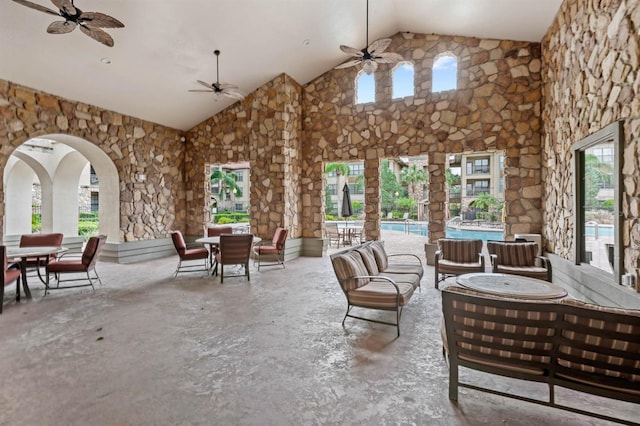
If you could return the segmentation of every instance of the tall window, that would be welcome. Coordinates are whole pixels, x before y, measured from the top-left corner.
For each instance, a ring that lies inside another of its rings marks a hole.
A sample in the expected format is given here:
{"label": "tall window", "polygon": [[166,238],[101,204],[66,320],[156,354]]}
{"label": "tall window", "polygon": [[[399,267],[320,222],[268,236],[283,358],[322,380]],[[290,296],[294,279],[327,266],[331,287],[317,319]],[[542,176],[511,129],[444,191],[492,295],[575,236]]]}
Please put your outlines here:
{"label": "tall window", "polygon": [[487,174],[490,172],[489,163],[489,158],[481,158],[477,159],[467,160],[466,166],[468,175],[475,174]]}
{"label": "tall window", "polygon": [[375,73],[369,74],[361,71],[357,74],[356,81],[356,104],[370,103],[375,102]]}
{"label": "tall window", "polygon": [[349,163],[350,175],[351,176],[356,176],[363,175],[364,173],[364,164],[362,163]]}
{"label": "tall window", "polygon": [[433,64],[432,81],[432,92],[439,92],[457,89],[457,59],[452,53],[446,53],[439,56]]}
{"label": "tall window", "polygon": [[396,99],[410,96],[414,96],[414,69],[413,64],[406,62],[401,62],[394,68],[392,76],[393,83],[392,88],[392,98]]}
{"label": "tall window", "polygon": [[477,195],[490,192],[490,184],[489,180],[476,180],[474,181],[468,181],[466,186],[467,196],[477,196]]}
{"label": "tall window", "polygon": [[242,171],[236,171],[234,172],[236,176],[237,177],[236,182],[243,182],[244,174],[244,172]]}

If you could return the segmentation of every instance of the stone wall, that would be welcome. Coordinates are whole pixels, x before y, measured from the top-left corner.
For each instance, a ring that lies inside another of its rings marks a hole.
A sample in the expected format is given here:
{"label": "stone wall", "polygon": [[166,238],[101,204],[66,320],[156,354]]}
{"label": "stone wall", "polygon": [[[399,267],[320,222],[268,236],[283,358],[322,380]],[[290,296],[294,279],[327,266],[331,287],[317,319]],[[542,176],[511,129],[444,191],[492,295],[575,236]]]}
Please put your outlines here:
{"label": "stone wall", "polygon": [[[307,219],[302,236],[322,237],[323,198],[323,167],[326,162],[365,161],[365,206],[368,238],[378,238],[380,218],[379,164],[381,159],[403,156],[429,155],[429,240],[433,242],[445,235],[445,154],[494,150],[505,150],[506,220],[505,235],[517,233],[540,233],[542,226],[542,197],[540,153],[541,65],[540,44],[534,43],[406,33],[394,35],[388,51],[399,53],[414,64],[416,96],[391,100],[392,83],[390,66],[381,65],[375,75],[377,91],[375,103],[354,105],[356,68],[329,71],[305,86],[303,100],[303,172],[304,178],[302,216]],[[431,78],[433,62],[443,53],[452,53],[458,60],[458,90],[431,93]]]}
{"label": "stone wall", "polygon": [[624,121],[624,157],[622,166],[623,182],[622,218],[624,257],[624,269],[638,277],[640,269],[640,34],[640,3],[636,1],[614,0],[603,2],[586,2],[579,0],[566,0],[542,43],[543,61],[543,123],[543,178],[546,201],[544,205],[544,235],[547,249],[570,261],[574,261],[573,234],[574,216],[573,199],[572,144],[618,120]]}
{"label": "stone wall", "polygon": [[204,200],[208,186],[206,176],[210,165],[249,161],[251,189],[250,200],[251,232],[264,238],[272,236],[279,225],[287,228],[291,237],[300,237],[299,207],[301,179],[300,159],[301,155],[301,87],[289,77],[283,74],[252,92],[242,101],[234,104],[189,131],[187,135],[187,148],[185,176],[187,193],[187,214],[189,218],[187,232],[191,235],[200,235],[209,222],[208,200]]}
{"label": "stone wall", "polygon": [[[105,110],[79,102],[65,99],[0,79],[0,171],[3,171],[9,157],[15,149],[30,138],[52,134],[65,134],[79,137],[98,147],[108,155],[118,169],[120,192],[120,233],[117,239],[121,242],[167,237],[171,229],[183,227],[186,218],[183,207],[184,201],[183,183],[181,177],[183,166],[183,146],[180,140],[181,135],[179,131],[136,118]],[[0,181],[0,220],[4,221],[4,189]],[[135,173],[144,173],[148,177],[145,183],[136,183]]]}

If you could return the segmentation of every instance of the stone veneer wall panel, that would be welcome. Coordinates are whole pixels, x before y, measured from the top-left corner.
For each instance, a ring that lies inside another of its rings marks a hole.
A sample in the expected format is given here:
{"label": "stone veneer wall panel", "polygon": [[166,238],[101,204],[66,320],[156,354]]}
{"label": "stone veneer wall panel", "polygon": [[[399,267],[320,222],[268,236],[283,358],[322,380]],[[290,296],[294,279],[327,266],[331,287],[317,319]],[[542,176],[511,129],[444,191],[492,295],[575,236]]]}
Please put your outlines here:
{"label": "stone veneer wall panel", "polygon": [[[505,150],[505,168],[506,234],[523,233],[540,233],[542,226],[542,203],[540,129],[541,70],[540,45],[536,43],[405,33],[394,35],[388,50],[399,53],[414,64],[416,93],[414,97],[392,100],[391,66],[381,66],[375,74],[377,91],[375,103],[354,105],[354,81],[358,69],[331,70],[304,86],[303,115],[304,174],[302,217],[311,219],[304,224],[303,236],[322,237],[323,228],[323,166],[326,162],[365,161],[368,168],[385,158],[428,154],[430,166],[429,240],[433,242],[445,235],[444,220],[445,185],[444,180],[444,154],[496,150]],[[458,90],[431,93],[431,78],[433,62],[444,52],[453,53],[458,58]],[[366,188],[365,208],[367,224],[379,224],[380,218],[378,173],[365,170]],[[379,238],[378,228],[368,230],[367,238]]]}
{"label": "stone veneer wall panel", "polygon": [[[184,213],[184,191],[182,179],[183,159],[183,145],[180,141],[180,131],[121,114],[63,98],[0,79],[0,171],[4,171],[9,157],[16,148],[31,138],[51,134],[65,134],[79,137],[97,146],[109,156],[118,170],[120,190],[120,234],[117,241],[124,242],[167,237],[172,228],[183,228],[186,217]],[[0,181],[0,221],[5,220],[4,189]],[[143,183],[138,183],[135,178],[136,173],[144,173],[148,179]]]}
{"label": "stone veneer wall panel", "polygon": [[566,0],[543,41],[543,178],[546,201],[544,205],[544,233],[547,249],[570,261],[575,261],[573,251],[573,231],[574,221],[573,200],[572,145],[613,122],[620,120],[624,122],[623,196],[622,216],[624,256],[624,270],[635,275],[637,283],[640,275],[640,20],[640,3],[636,1],[618,0],[603,2],[585,2],[578,0]]}
{"label": "stone veneer wall panel", "polygon": [[300,148],[301,120],[301,87],[287,75],[283,74],[249,94],[244,100],[234,104],[190,130],[187,135],[187,148],[186,163],[191,166],[185,170],[187,196],[188,234],[200,235],[210,219],[208,201],[204,199],[208,186],[205,173],[208,165],[250,161],[251,175],[250,213],[252,232],[264,238],[271,237],[279,225],[287,228],[291,237],[300,236],[299,210],[299,190],[301,182]]}

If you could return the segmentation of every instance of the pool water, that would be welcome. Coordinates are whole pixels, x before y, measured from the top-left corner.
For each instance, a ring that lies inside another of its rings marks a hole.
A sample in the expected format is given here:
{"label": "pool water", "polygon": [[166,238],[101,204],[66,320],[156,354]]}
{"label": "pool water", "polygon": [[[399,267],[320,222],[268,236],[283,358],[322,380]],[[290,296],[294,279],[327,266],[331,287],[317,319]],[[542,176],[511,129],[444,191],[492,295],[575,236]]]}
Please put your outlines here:
{"label": "pool water", "polygon": [[[459,229],[448,227],[446,229],[446,237],[451,238],[480,239],[484,241],[503,240],[504,238],[504,234],[502,230],[477,230]],[[404,222],[381,222],[381,230],[386,230],[403,232],[407,232],[411,234],[426,236],[428,235],[428,225],[425,223],[414,223],[410,222],[405,224]]]}

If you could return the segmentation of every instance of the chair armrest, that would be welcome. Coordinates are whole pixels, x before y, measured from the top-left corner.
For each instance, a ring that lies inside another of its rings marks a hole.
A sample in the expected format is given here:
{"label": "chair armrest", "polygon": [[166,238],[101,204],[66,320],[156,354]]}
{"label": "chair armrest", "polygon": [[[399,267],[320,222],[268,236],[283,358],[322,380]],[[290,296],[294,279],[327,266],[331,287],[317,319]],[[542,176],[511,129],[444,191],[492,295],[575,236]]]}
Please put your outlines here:
{"label": "chair armrest", "polygon": [[58,256],[57,257],[58,260],[62,259],[64,257],[82,257],[83,253],[84,252],[68,251],[67,251]]}
{"label": "chair armrest", "polygon": [[435,253],[434,259],[436,264],[440,259],[442,255],[442,250],[438,249]]}
{"label": "chair armrest", "polygon": [[490,258],[492,267],[492,272],[496,273],[497,271],[497,255],[495,254],[490,254]]}
{"label": "chair armrest", "polygon": [[536,256],[536,259],[540,259],[541,261],[541,265],[547,269],[547,281],[550,282],[552,281],[552,266],[550,261],[547,257],[543,256]]}
{"label": "chair armrest", "polygon": [[482,267],[484,268],[485,266],[485,258],[483,254],[482,253],[478,253],[479,259],[479,261]]}
{"label": "chair armrest", "polygon": [[390,254],[392,255],[387,255],[388,258],[400,256],[412,257],[416,259],[419,264],[422,265],[421,259],[416,255],[414,254]]}
{"label": "chair armrest", "polygon": [[270,240],[260,240],[262,241],[258,241],[253,244],[254,247],[259,246],[272,245],[272,241]]}

